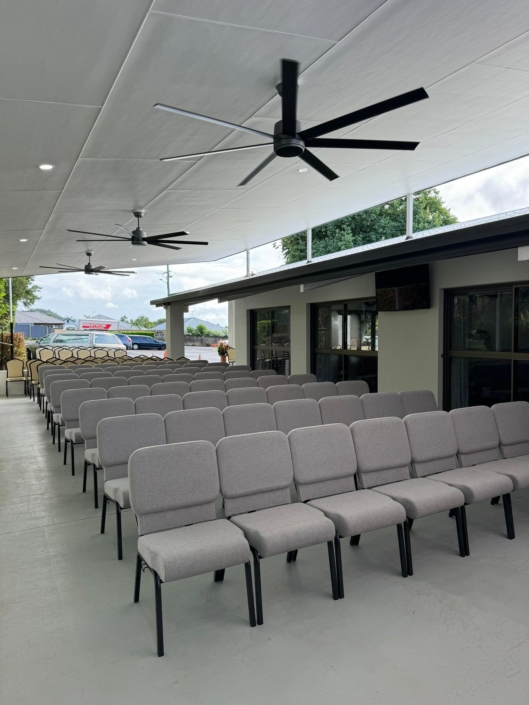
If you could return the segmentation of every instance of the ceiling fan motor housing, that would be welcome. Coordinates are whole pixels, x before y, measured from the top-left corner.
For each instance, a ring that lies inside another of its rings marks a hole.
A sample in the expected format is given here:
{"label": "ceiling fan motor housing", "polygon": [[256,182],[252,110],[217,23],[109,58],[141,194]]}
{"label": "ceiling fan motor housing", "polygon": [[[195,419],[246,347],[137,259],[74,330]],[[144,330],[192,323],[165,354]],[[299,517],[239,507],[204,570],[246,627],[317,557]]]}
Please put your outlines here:
{"label": "ceiling fan motor housing", "polygon": [[147,246],[148,243],[145,241],[146,233],[144,230],[139,227],[132,231],[133,238],[131,240],[131,244],[135,246]]}
{"label": "ceiling fan motor housing", "polygon": [[[282,132],[282,121],[278,121],[274,127],[274,141],[273,146],[276,156],[286,158],[298,157],[305,152],[305,142],[297,135],[287,135]],[[299,121],[296,121],[296,132],[300,131],[301,127]]]}

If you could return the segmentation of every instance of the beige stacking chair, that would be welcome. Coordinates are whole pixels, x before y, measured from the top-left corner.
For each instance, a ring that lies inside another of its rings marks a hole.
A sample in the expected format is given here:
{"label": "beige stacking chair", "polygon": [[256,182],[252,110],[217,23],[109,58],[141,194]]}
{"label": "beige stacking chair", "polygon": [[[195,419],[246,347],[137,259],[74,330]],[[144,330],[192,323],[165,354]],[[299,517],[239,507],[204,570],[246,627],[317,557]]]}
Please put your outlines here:
{"label": "beige stacking chair", "polygon": [[7,361],[6,365],[7,375],[5,385],[6,398],[9,396],[9,384],[14,383],[23,383],[26,392],[26,379],[24,375],[24,361],[16,358],[11,360]]}

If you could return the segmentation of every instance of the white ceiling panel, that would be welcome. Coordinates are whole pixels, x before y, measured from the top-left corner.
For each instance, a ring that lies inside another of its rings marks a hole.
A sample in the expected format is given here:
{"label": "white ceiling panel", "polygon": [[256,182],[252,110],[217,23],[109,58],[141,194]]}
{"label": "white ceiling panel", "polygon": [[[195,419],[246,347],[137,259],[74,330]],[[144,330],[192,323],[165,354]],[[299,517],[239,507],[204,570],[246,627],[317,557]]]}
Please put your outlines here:
{"label": "white ceiling panel", "polygon": [[[479,60],[479,63],[494,66],[524,71],[529,71],[529,33],[525,33],[496,50],[488,54]],[[527,5],[525,9],[527,12]]]}
{"label": "white ceiling panel", "polygon": [[0,216],[3,230],[30,230],[43,229],[61,192],[57,191],[21,191],[0,191]]}
{"label": "white ceiling panel", "polygon": [[[34,230],[22,231],[18,230],[16,231],[0,231],[0,246],[2,249],[2,256],[16,254],[23,258],[28,256],[37,243],[41,233],[41,230]],[[21,239],[27,240],[21,243]]]}

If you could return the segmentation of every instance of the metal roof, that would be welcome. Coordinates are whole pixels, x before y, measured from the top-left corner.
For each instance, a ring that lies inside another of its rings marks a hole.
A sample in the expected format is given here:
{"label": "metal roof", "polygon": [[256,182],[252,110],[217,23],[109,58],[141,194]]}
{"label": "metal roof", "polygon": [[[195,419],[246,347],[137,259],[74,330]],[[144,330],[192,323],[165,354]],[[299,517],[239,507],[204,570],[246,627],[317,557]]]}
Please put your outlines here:
{"label": "metal roof", "polygon": [[37,311],[27,311],[17,310],[15,316],[15,323],[18,324],[43,325],[64,325],[65,321]]}

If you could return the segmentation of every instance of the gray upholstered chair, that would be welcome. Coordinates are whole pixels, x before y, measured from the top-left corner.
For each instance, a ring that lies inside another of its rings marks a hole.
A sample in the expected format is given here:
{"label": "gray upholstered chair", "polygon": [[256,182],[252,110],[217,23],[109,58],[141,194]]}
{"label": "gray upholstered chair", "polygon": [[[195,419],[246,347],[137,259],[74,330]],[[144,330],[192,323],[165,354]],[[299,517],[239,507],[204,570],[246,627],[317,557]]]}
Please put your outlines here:
{"label": "gray upholstered chair", "polygon": [[225,436],[225,431],[222,413],[218,408],[208,407],[202,408],[179,411],[168,414],[165,418],[166,440],[167,443],[179,443],[191,441],[204,440],[209,441],[215,446],[219,440]]}
{"label": "gray upholstered chair", "polygon": [[362,405],[359,397],[352,395],[345,395],[341,396],[320,398],[319,406],[323,424],[331,424],[342,423],[349,427],[353,423],[364,418]]}
{"label": "gray upholstered chair", "polygon": [[52,416],[53,430],[52,428],[53,443],[55,443],[55,437],[57,436],[58,453],[61,449],[61,434],[60,429],[65,424],[61,413],[61,396],[64,391],[71,389],[78,389],[90,387],[89,381],[77,378],[57,380],[55,377],[50,377],[52,381],[49,388],[52,411]]}
{"label": "gray upholstered chair", "polygon": [[194,379],[193,375],[186,373],[170,373],[163,376],[163,383],[172,382],[184,382],[190,384]]}
{"label": "gray upholstered chair", "polygon": [[224,498],[226,514],[234,524],[242,529],[251,548],[254,559],[257,612],[257,624],[263,623],[260,559],[323,543],[327,543],[329,558],[333,598],[339,599],[334,550],[335,525],[318,510],[303,503],[291,504],[290,488],[293,478],[293,468],[288,440],[284,434],[278,431],[269,431],[255,434],[231,436],[221,439],[217,445],[217,454],[221,491]]}
{"label": "gray upholstered chair", "polygon": [[403,416],[404,417],[410,414],[437,411],[438,409],[437,403],[434,394],[429,390],[419,390],[417,391],[404,391],[399,393],[399,397],[401,401]]}
{"label": "gray upholstered chair", "polygon": [[276,402],[273,406],[278,430],[287,434],[293,429],[297,428],[321,425],[322,421],[318,404],[315,400],[309,399],[301,399],[299,400],[289,400]]}
{"label": "gray upholstered chair", "polygon": [[131,378],[141,376],[145,374],[143,370],[140,371],[136,369],[130,369],[122,370],[121,365],[115,373],[115,376],[119,376],[128,380]]}
{"label": "gray upholstered chair", "polygon": [[258,378],[257,383],[260,388],[267,389],[273,386],[287,385],[289,384],[287,376],[281,375],[276,375],[274,376],[266,376]]}
{"label": "gray upholstered chair", "polygon": [[266,390],[268,402],[272,405],[279,401],[293,400],[300,399],[304,399],[305,397],[301,386],[293,384],[287,384],[274,385],[267,387]]}
{"label": "gray upholstered chair", "polygon": [[79,372],[79,378],[88,380],[90,383],[93,379],[100,378],[113,378],[113,374],[110,372],[106,372],[102,370],[93,370],[89,372]]}
{"label": "gray upholstered chair", "polygon": [[232,371],[247,371],[251,373],[252,369],[250,365],[240,365],[234,364],[229,366],[229,370]]}
{"label": "gray upholstered chair", "polygon": [[503,459],[499,465],[494,464],[490,467],[496,472],[507,474],[513,482],[515,490],[529,487],[529,403],[524,401],[517,401],[497,404],[492,407],[498,431],[501,455]]}
{"label": "gray upholstered chair", "polygon": [[273,409],[271,405],[267,403],[254,403],[241,405],[229,406],[222,412],[223,416],[226,436],[256,433],[266,431],[277,430],[277,426]]}
{"label": "gray upholstered chair", "polygon": [[354,395],[359,397],[370,392],[368,383],[363,380],[346,380],[344,381],[340,381],[336,383],[338,395]]}
{"label": "gray upholstered chair", "polygon": [[49,429],[52,422],[53,412],[50,397],[50,387],[52,382],[52,378],[56,381],[69,379],[74,380],[80,378],[72,372],[66,371],[58,367],[56,372],[51,370],[44,373],[43,379],[41,396],[46,417],[47,429]]}
{"label": "gray upholstered chair", "polygon": [[208,371],[209,369],[214,370],[218,370],[220,369],[221,371],[225,370],[229,367],[229,363],[225,362],[226,363],[220,362],[210,362],[208,366]]}
{"label": "gray upholstered chair", "polygon": [[212,378],[208,379],[194,379],[189,385],[189,392],[210,391],[220,391],[225,392],[225,387],[224,382],[222,378]]}
{"label": "gray upholstered chair", "polygon": [[190,366],[184,365],[183,369],[182,367],[182,372],[188,374],[192,375],[194,377],[195,374],[201,373],[202,369],[200,367],[194,366]]}
{"label": "gray upholstered chair", "polygon": [[130,507],[128,468],[129,459],[133,452],[141,448],[164,445],[166,441],[164,421],[163,417],[158,414],[140,414],[140,415],[109,418],[102,419],[97,426],[97,445],[100,463],[104,471],[104,491],[101,521],[101,533],[105,533],[106,511],[107,505],[110,501],[115,505],[116,511],[117,545],[118,561],[123,559],[121,521],[121,511]]}
{"label": "gray upholstered chair", "polygon": [[313,399],[317,401],[325,397],[334,397],[338,395],[336,384],[329,382],[317,382],[313,383],[306,383],[302,385],[302,388],[306,399]]}
{"label": "gray upholstered chair", "polygon": [[101,469],[97,445],[97,426],[100,420],[117,416],[135,415],[135,406],[133,400],[126,398],[112,399],[108,399],[88,401],[82,403],[79,410],[79,427],[85,443],[83,483],[83,492],[86,492],[88,466],[92,465],[93,471],[94,507],[98,509],[98,491],[97,470]]}
{"label": "gray upholstered chair", "polygon": [[148,385],[142,384],[129,385],[127,386],[122,386],[114,387],[108,390],[109,399],[124,398],[128,398],[134,401],[139,397],[150,396],[151,390]]}
{"label": "gray upholstered chair", "polygon": [[135,377],[129,377],[129,385],[147,385],[150,389],[154,384],[161,383],[163,381],[161,376],[153,374],[144,374],[146,375]]}
{"label": "gray upholstered chair", "polygon": [[311,373],[303,373],[299,374],[291,374],[288,378],[288,383],[293,384],[297,384],[301,386],[308,383],[315,383],[318,381],[316,375]]}
{"label": "gray upholstered chair", "polygon": [[245,378],[252,378],[250,371],[246,370],[234,370],[230,367],[228,371],[224,372],[223,377],[225,381],[230,379]]}
{"label": "gray upholstered chair", "polygon": [[163,395],[170,394],[175,394],[183,398],[183,396],[189,392],[189,384],[186,382],[163,382],[155,384],[151,388],[151,395],[154,396],[161,394]]}
{"label": "gray upholstered chair", "polygon": [[142,365],[133,365],[132,368],[133,371],[138,371],[138,374],[144,374],[146,369],[147,369],[145,364],[140,364]]}
{"label": "gray upholstered chair", "polygon": [[130,501],[137,520],[139,534],[134,595],[134,603],[139,601],[142,569],[145,565],[153,573],[155,590],[157,645],[158,656],[164,655],[161,584],[213,572],[215,582],[223,582],[225,569],[244,564],[250,626],[256,626],[251,569],[251,552],[243,532],[227,519],[216,519],[215,501],[219,494],[219,480],[214,446],[205,440],[136,450],[130,457],[129,465]]}
{"label": "gray upholstered chair", "polygon": [[81,404],[86,401],[107,399],[107,391],[101,388],[82,388],[80,389],[73,389],[64,391],[61,396],[61,412],[64,422],[65,427],[64,436],[64,464],[66,464],[68,446],[70,443],[71,453],[71,474],[75,476],[75,466],[74,451],[75,445],[84,444],[84,439],[81,433],[79,417]]}
{"label": "gray upholstered chair", "polygon": [[135,408],[136,414],[155,413],[164,417],[169,413],[176,411],[181,411],[183,408],[182,398],[180,396],[173,394],[167,394],[165,395],[160,395],[139,397],[135,402]]}
{"label": "gray upholstered chair", "polygon": [[224,382],[226,392],[232,389],[249,388],[258,387],[257,380],[253,378],[243,377],[245,378],[237,378],[229,379]]}
{"label": "gray upholstered chair", "polygon": [[93,388],[97,388],[96,387],[105,389],[107,391],[114,387],[124,386],[128,386],[128,380],[126,377],[116,376],[112,376],[114,377],[95,378],[91,380],[90,385]]}
{"label": "gray upholstered chair", "polygon": [[193,360],[188,364],[195,366],[199,366],[197,367],[203,368],[209,365],[209,361],[207,360]]}
{"label": "gray upholstered chair", "polygon": [[110,363],[105,363],[100,365],[101,368],[105,371],[109,371],[115,374],[115,370],[118,366],[118,362],[108,362]]}
{"label": "gray upholstered chair", "polygon": [[249,388],[238,388],[229,390],[226,394],[229,406],[237,405],[241,405],[261,403],[268,403],[266,392],[262,387],[251,387]]}
{"label": "gray upholstered chair", "polygon": [[394,392],[386,392],[382,393],[372,393],[364,394],[361,398],[365,419],[374,419],[392,417],[403,418],[404,415],[401,400],[398,393]]}
{"label": "gray upholstered chair", "polygon": [[[448,485],[423,477],[412,478],[410,474],[411,452],[405,425],[402,419],[389,417],[377,419],[359,420],[350,426],[357,458],[357,476],[361,489],[372,489],[385,495],[402,504],[406,512],[409,529],[413,524],[413,520],[445,511],[454,510],[459,548],[459,553],[463,558],[466,554],[466,543],[460,509],[464,504],[465,498],[461,491]],[[408,574],[413,575],[411,550],[407,550],[408,558]]]}
{"label": "gray upholstered chair", "polygon": [[[291,431],[288,436],[294,469],[294,478],[299,500],[305,502],[321,511],[332,521],[336,528],[335,547],[341,599],[344,595],[340,541],[341,537],[350,537],[352,545],[358,545],[361,534],[391,526],[397,526],[398,541],[402,577],[408,577],[405,540],[408,530],[405,511],[402,505],[386,496],[368,489],[356,490],[355,475],[357,468],[357,462],[351,434],[347,426],[339,423],[313,428],[302,428]],[[296,560],[297,552],[290,559]]]}
{"label": "gray upholstered chair", "polygon": [[214,390],[210,391],[190,392],[184,396],[183,401],[184,405],[184,409],[195,409],[209,407],[213,407],[222,411],[228,404],[226,393],[222,391]]}
{"label": "gray upholstered chair", "polygon": [[251,372],[251,376],[256,380],[257,380],[261,377],[270,376],[278,375],[277,374],[276,370],[266,369],[264,370],[255,370]]}
{"label": "gray upholstered chair", "polygon": [[224,376],[223,378],[224,373],[221,371],[209,371],[205,371],[199,372],[194,375],[194,380],[222,380],[223,382]]}

